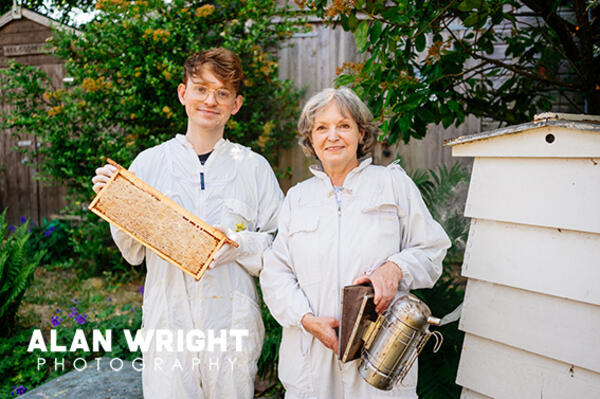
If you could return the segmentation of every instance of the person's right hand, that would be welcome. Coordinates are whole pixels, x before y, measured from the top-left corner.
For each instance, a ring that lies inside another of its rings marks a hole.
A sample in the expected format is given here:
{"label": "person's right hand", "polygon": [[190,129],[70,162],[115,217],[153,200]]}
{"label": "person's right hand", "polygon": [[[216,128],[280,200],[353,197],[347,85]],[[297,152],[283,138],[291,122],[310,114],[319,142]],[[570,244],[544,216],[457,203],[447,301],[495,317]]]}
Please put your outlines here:
{"label": "person's right hand", "polygon": [[338,340],[335,328],[339,327],[339,320],[332,317],[319,317],[315,316],[311,313],[307,313],[302,319],[301,322],[305,330],[311,334],[321,342],[326,347],[337,353],[338,349]]}
{"label": "person's right hand", "polygon": [[102,167],[96,169],[96,175],[92,179],[93,184],[93,189],[95,193],[99,193],[102,188],[109,180],[113,174],[117,169],[114,165],[107,164]]}

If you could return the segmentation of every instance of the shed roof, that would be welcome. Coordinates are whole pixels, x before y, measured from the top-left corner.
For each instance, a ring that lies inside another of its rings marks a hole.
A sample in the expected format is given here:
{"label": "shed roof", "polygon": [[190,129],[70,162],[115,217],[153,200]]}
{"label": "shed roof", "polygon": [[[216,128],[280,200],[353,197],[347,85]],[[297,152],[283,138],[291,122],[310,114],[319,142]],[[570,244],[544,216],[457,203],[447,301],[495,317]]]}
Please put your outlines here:
{"label": "shed roof", "polygon": [[561,127],[596,132],[600,133],[600,116],[592,115],[554,113],[549,112],[536,115],[532,122],[525,123],[489,131],[482,132],[466,136],[461,136],[445,140],[444,145],[450,146],[472,142],[521,132],[532,129],[549,126]]}
{"label": "shed roof", "polygon": [[24,18],[28,19],[46,27],[50,28],[55,27],[60,29],[64,29],[72,31],[79,32],[78,30],[41,14],[23,7],[14,5],[11,10],[6,13],[0,17],[0,28],[15,20],[18,20]]}

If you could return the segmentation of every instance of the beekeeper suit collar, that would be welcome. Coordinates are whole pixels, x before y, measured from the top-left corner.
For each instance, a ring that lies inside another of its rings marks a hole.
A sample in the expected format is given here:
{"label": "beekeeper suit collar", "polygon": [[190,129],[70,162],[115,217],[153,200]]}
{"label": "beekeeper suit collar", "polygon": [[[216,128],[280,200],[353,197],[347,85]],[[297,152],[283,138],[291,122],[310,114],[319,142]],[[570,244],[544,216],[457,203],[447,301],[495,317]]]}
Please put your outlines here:
{"label": "beekeeper suit collar", "polygon": [[[181,143],[184,147],[194,150],[194,149],[191,143],[184,134],[177,134],[176,137],[177,141]],[[226,145],[227,140],[223,138],[220,138],[215,144],[212,152],[217,151],[221,148]]]}
{"label": "beekeeper suit collar", "polygon": [[[361,160],[358,166],[350,171],[346,177],[343,184],[344,190],[348,192],[352,192],[356,183],[356,178],[367,166],[371,165],[372,161],[372,157],[366,157]],[[325,182],[328,188],[328,194],[331,195],[333,194],[333,186],[328,175],[324,171],[321,163],[310,165],[309,169],[314,176],[321,180]]]}

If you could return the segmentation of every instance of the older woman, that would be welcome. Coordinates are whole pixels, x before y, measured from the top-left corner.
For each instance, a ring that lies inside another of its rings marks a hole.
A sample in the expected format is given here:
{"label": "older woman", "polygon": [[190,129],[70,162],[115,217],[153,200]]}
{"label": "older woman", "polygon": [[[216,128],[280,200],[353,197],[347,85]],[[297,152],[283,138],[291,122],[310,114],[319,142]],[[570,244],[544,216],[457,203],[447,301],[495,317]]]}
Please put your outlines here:
{"label": "older woman", "polygon": [[307,152],[317,157],[321,165],[310,167],[314,176],[290,189],[279,214],[278,233],[271,249],[264,254],[264,266],[260,279],[265,301],[274,317],[284,327],[279,357],[279,377],[286,389],[286,398],[377,398],[381,397],[416,398],[417,366],[413,368],[402,384],[389,391],[380,391],[367,384],[358,374],[356,361],[342,364],[337,357],[337,329],[341,312],[341,291],[344,286],[369,281],[374,286],[376,311],[382,313],[395,297],[412,289],[432,287],[441,274],[441,264],[450,243],[443,229],[433,220],[413,182],[398,165],[374,166],[367,155],[374,142],[378,131],[370,112],[353,91],[342,88],[324,90],[310,99],[304,108],[298,124],[302,145]]}

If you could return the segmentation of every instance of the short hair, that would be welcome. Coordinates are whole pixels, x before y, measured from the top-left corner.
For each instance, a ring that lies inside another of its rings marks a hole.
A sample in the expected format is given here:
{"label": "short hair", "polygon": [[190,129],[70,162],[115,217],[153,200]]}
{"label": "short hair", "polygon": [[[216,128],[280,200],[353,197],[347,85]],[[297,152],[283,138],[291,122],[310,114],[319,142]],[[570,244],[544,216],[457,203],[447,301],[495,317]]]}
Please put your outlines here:
{"label": "short hair", "polygon": [[199,51],[190,56],[186,61],[184,65],[183,79],[183,83],[187,84],[188,79],[192,78],[200,74],[201,68],[206,65],[210,68],[211,72],[215,74],[217,78],[226,84],[231,84],[236,93],[240,93],[243,79],[243,73],[240,58],[232,51],[222,47],[218,47]]}
{"label": "short hair", "polygon": [[374,122],[372,114],[368,108],[358,96],[350,88],[342,87],[337,89],[333,88],[327,88],[316,94],[308,100],[302,111],[298,123],[299,143],[306,155],[317,156],[310,141],[311,132],[314,126],[314,120],[317,114],[333,101],[335,101],[343,115],[351,118],[357,123],[359,131],[364,133],[363,139],[359,144],[357,150],[357,158],[359,159],[370,153],[374,145],[379,133],[378,125]]}

